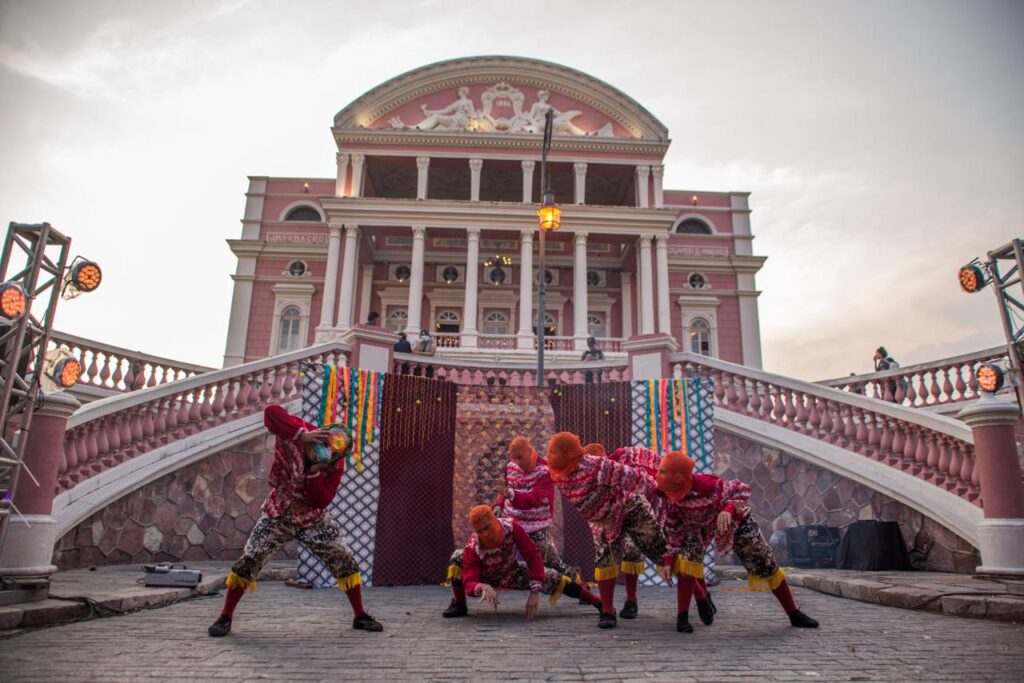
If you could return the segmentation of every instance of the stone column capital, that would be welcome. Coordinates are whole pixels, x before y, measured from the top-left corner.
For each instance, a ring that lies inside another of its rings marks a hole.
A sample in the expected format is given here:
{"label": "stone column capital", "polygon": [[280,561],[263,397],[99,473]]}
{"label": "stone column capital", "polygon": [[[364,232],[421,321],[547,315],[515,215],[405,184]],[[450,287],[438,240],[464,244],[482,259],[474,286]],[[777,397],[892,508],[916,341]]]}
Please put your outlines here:
{"label": "stone column capital", "polygon": [[522,160],[521,163],[521,167],[524,172],[531,173],[533,172],[536,164],[536,162],[532,160]]}
{"label": "stone column capital", "polygon": [[481,233],[481,229],[477,227],[471,227],[466,229],[467,239],[470,241],[479,241]]}
{"label": "stone column capital", "polygon": [[535,230],[531,228],[529,229],[522,229],[520,233],[522,243],[532,243]]}
{"label": "stone column capital", "polygon": [[414,240],[424,240],[426,232],[426,226],[422,225],[413,225],[411,227],[413,235]]}
{"label": "stone column capital", "polygon": [[668,234],[658,234],[654,236],[657,249],[667,249]]}
{"label": "stone column capital", "polygon": [[340,151],[336,153],[336,160],[338,164],[345,164],[349,162],[350,156],[348,153],[342,152]]}
{"label": "stone column capital", "polygon": [[341,230],[346,226],[341,222],[333,221],[329,223],[329,229],[332,234],[340,234]]}
{"label": "stone column capital", "polygon": [[651,167],[648,165],[638,165],[636,168],[636,173],[642,177],[646,177],[649,175]]}
{"label": "stone column capital", "polygon": [[574,235],[574,244],[577,246],[586,246],[589,233],[585,232],[575,232]]}
{"label": "stone column capital", "polygon": [[365,159],[365,155],[357,153],[351,155],[351,159],[353,164],[362,165]]}
{"label": "stone column capital", "polygon": [[655,165],[651,166],[652,175],[656,178],[662,178],[664,173],[664,165]]}
{"label": "stone column capital", "polygon": [[585,162],[575,162],[573,165],[574,172],[577,174],[584,174],[587,170],[588,164]]}
{"label": "stone column capital", "polygon": [[649,249],[651,244],[652,239],[652,235],[642,235],[639,237],[639,241],[641,248],[645,249]]}
{"label": "stone column capital", "polygon": [[428,168],[430,164],[430,157],[426,156],[417,156],[416,161],[417,169],[424,170]]}
{"label": "stone column capital", "polygon": [[483,164],[483,158],[469,158],[469,164],[471,171],[481,171]]}
{"label": "stone column capital", "polygon": [[352,224],[345,224],[344,227],[347,237],[351,239],[356,239],[359,235],[359,229],[358,225]]}

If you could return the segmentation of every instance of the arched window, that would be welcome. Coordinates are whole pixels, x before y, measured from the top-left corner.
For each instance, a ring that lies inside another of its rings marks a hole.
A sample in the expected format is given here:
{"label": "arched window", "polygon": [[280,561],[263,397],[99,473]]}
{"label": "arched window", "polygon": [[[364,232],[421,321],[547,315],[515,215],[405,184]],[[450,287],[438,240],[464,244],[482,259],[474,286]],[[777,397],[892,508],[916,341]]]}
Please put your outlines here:
{"label": "arched window", "polygon": [[281,313],[279,329],[278,352],[281,353],[300,348],[300,330],[301,314],[299,308],[295,306],[287,306]]}
{"label": "arched window", "polygon": [[406,309],[395,309],[388,315],[387,327],[393,332],[401,332],[406,328],[408,320],[408,315]]}
{"label": "arched window", "polygon": [[483,325],[483,334],[498,334],[502,335],[509,334],[509,318],[504,312],[496,311],[486,314]]}
{"label": "arched window", "polygon": [[676,233],[681,234],[693,234],[708,235],[712,234],[711,228],[707,223],[702,220],[694,218],[690,218],[681,222],[676,228]]}
{"label": "arched window", "polygon": [[589,336],[600,338],[605,336],[604,320],[602,315],[594,313],[589,313],[587,317],[588,335]]}
{"label": "arched window", "polygon": [[690,347],[692,352],[702,355],[711,356],[711,332],[709,323],[704,318],[695,318],[690,325]]}
{"label": "arched window", "polygon": [[459,333],[461,320],[460,316],[456,311],[450,310],[441,310],[438,315],[435,322],[435,328],[438,333],[443,334],[455,334]]}
{"label": "arched window", "polygon": [[286,221],[306,221],[321,222],[322,220],[320,213],[316,209],[311,206],[305,205],[295,207],[288,211],[284,219]]}

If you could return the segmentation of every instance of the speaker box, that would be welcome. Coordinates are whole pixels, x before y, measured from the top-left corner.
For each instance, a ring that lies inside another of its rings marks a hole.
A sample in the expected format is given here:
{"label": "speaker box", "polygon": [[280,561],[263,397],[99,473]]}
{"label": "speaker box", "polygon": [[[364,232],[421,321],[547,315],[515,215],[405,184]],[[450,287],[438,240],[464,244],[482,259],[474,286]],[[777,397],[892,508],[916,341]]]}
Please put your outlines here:
{"label": "speaker box", "polygon": [[822,525],[807,525],[786,529],[787,547],[789,563],[799,567],[835,567],[837,552],[840,541],[840,529],[836,527],[830,527]]}

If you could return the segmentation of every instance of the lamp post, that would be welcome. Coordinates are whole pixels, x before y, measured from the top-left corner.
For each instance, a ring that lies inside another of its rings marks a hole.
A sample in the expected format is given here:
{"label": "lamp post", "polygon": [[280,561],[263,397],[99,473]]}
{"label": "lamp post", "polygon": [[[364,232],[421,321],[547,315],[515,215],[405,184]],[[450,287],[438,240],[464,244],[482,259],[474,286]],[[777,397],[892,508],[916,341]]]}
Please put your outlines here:
{"label": "lamp post", "polygon": [[559,230],[561,210],[555,205],[547,170],[547,155],[550,149],[553,124],[553,109],[549,108],[546,113],[542,147],[541,168],[542,205],[537,211],[539,222],[539,253],[538,270],[539,274],[537,340],[537,387],[544,387],[545,313],[544,301],[546,284],[545,259],[545,232]]}

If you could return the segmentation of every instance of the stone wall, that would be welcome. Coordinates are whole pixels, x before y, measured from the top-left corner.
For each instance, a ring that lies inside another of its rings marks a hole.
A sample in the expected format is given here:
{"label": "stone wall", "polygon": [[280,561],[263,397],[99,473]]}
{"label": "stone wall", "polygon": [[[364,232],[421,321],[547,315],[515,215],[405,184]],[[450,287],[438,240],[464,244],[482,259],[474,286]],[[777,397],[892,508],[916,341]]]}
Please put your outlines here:
{"label": "stone wall", "polygon": [[[62,569],[114,564],[238,559],[268,491],[267,476],[272,459],[273,437],[265,435],[231,448],[160,478],[121,498],[81,523],[57,542],[54,563]],[[288,544],[282,554],[288,557],[296,557],[295,544]]]}
{"label": "stone wall", "polygon": [[752,490],[751,504],[756,518],[767,539],[773,530],[809,524],[820,524],[843,528],[858,520],[873,519],[898,522],[914,568],[923,570],[970,573],[980,564],[980,557],[972,546],[949,530],[905,505],[865,486],[789,455],[775,448],[761,445],[718,429],[716,435],[716,474],[724,478],[736,478],[748,483]]}

